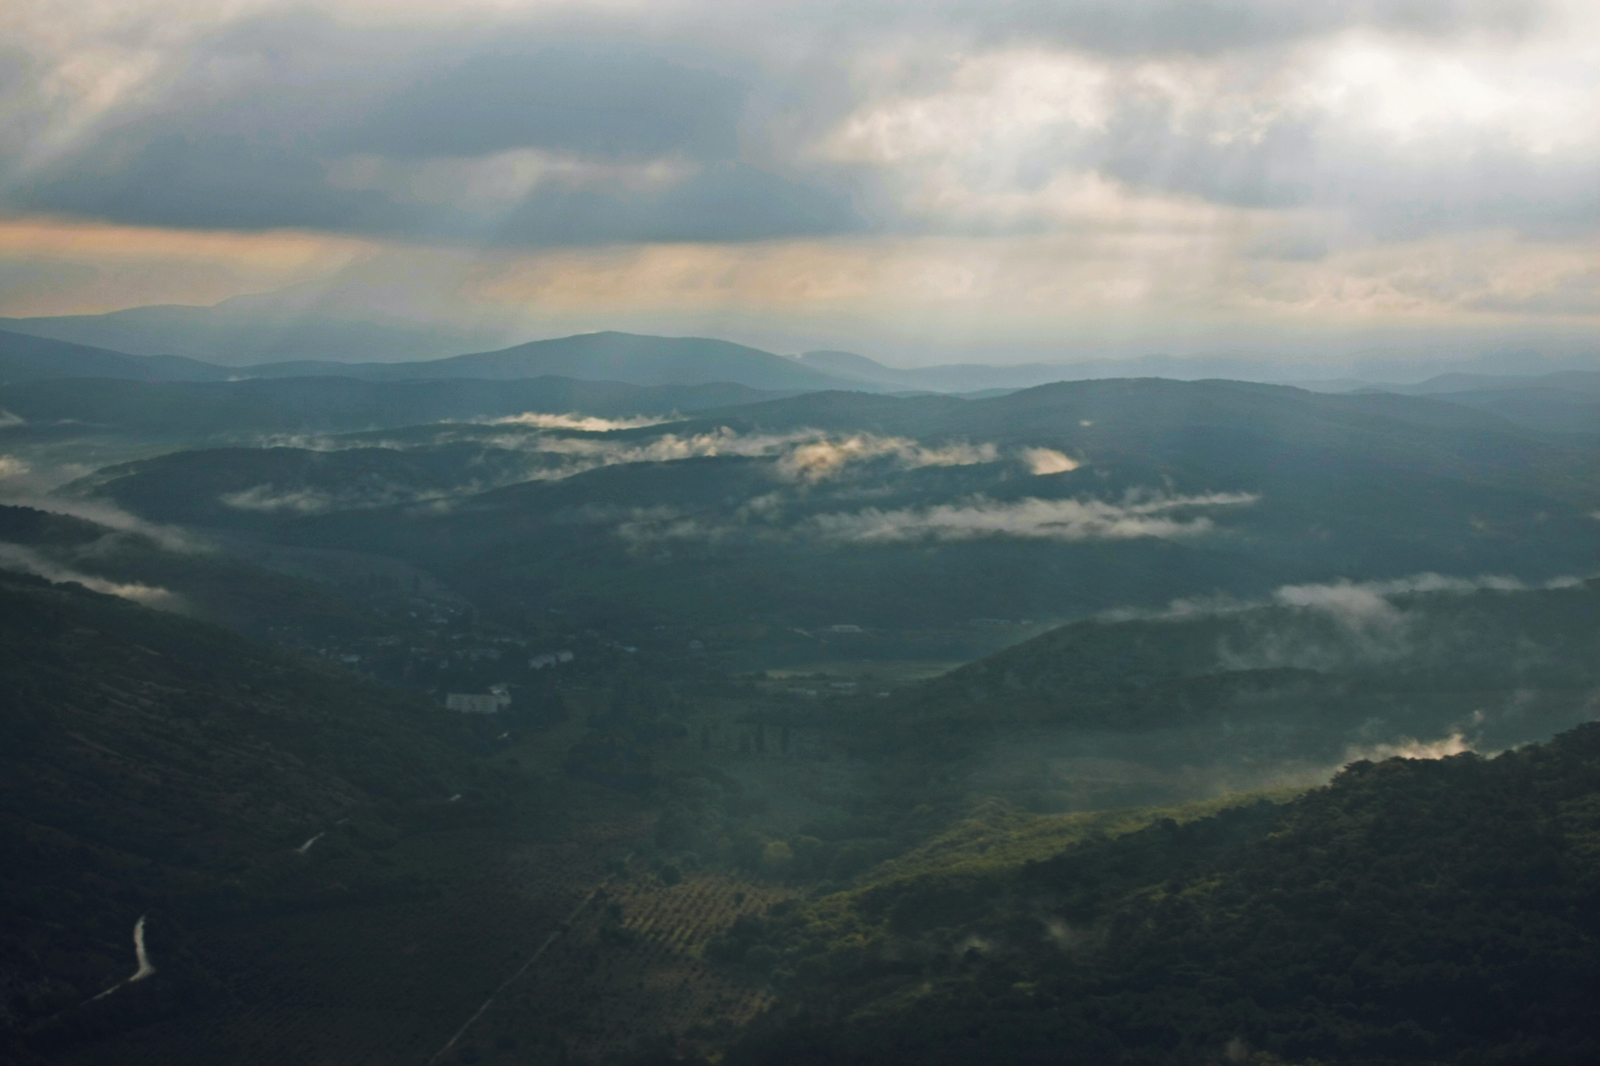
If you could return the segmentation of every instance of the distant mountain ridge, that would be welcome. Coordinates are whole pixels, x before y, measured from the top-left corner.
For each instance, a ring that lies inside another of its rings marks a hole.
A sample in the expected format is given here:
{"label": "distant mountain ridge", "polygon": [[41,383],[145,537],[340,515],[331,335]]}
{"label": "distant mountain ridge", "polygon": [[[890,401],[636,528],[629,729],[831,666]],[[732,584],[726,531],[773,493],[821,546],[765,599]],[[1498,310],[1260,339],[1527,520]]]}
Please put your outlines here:
{"label": "distant mountain ridge", "polygon": [[143,356],[18,333],[0,331],[0,384],[68,377],[76,378],[99,377],[140,381],[162,381],[181,380],[214,381],[229,379],[233,372],[212,364],[177,356]]}
{"label": "distant mountain ridge", "polygon": [[362,381],[346,377],[263,379],[232,381],[136,381],[89,378],[26,381],[0,385],[0,407],[12,420],[0,430],[15,437],[53,430],[57,434],[73,426],[161,439],[238,439],[241,435],[382,429],[432,422],[515,416],[529,413],[578,414],[602,417],[667,416],[770,399],[793,393],[761,391],[734,384],[644,386],[546,376],[502,382],[449,377],[433,381]]}
{"label": "distant mountain ridge", "polygon": [[[726,341],[694,337],[659,337],[608,331],[526,343],[497,351],[472,353],[423,363],[333,364],[340,375],[382,380],[452,377],[506,379],[553,375],[651,386],[729,381],[760,389],[820,390],[859,387],[859,382],[817,370],[783,356]],[[280,376],[293,372],[326,373],[328,364],[285,364],[275,367],[251,367],[248,372],[261,376]]]}
{"label": "distant mountain ridge", "polygon": [[373,322],[329,315],[299,300],[281,300],[269,295],[236,297],[213,306],[158,305],[134,307],[99,315],[78,315],[0,319],[0,329],[139,355],[175,354],[229,367],[292,360],[426,360],[503,342],[504,332],[406,323]]}
{"label": "distant mountain ridge", "polygon": [[[1009,366],[966,364],[900,369],[846,351],[812,351],[793,358],[714,338],[651,336],[608,331],[534,341],[502,349],[417,361],[357,362],[306,360],[228,367],[183,356],[135,354],[15,332],[0,331],[0,384],[54,378],[111,378],[149,382],[218,382],[242,379],[337,378],[377,382],[458,380],[507,381],[551,377],[643,387],[696,387],[718,383],[771,393],[840,391],[953,393],[979,397],[1065,381],[1144,377],[1177,380],[1227,379],[1297,385],[1319,392],[1376,392],[1428,397],[1493,414],[1532,428],[1566,433],[1600,433],[1600,370],[1565,369],[1542,375],[1501,376],[1453,371],[1410,384],[1391,384],[1354,378],[1319,382],[1281,380],[1305,369],[1229,356],[1184,358],[1154,355],[1135,359]],[[729,397],[727,403],[751,402],[757,396]],[[683,409],[700,409],[710,404],[690,402]]]}
{"label": "distant mountain ridge", "polygon": [[64,378],[104,377],[143,381],[218,381],[259,378],[335,377],[383,382],[448,379],[515,380],[552,376],[648,387],[727,383],[752,389],[792,392],[863,388],[861,381],[822,372],[793,359],[730,342],[707,338],[663,337],[607,332],[536,341],[501,350],[471,353],[440,359],[406,362],[298,361],[229,368],[180,356],[138,355],[0,330],[0,382]]}
{"label": "distant mountain ridge", "polygon": [[825,372],[895,389],[963,393],[995,389],[1021,389],[1064,381],[1109,378],[1158,377],[1179,380],[1226,379],[1297,386],[1322,391],[1379,390],[1421,395],[1481,389],[1527,387],[1537,383],[1590,390],[1600,387],[1600,360],[1557,361],[1538,374],[1507,375],[1446,369],[1448,361],[1397,360],[1386,364],[1369,360],[1307,364],[1278,361],[1247,354],[1219,353],[1184,356],[1160,354],[1051,363],[1000,365],[971,363],[896,368],[852,352],[825,350],[801,353],[799,362]]}
{"label": "distant mountain ridge", "polygon": [[1457,372],[1441,374],[1411,385],[1397,385],[1369,386],[1373,390],[1415,395],[1441,396],[1471,392],[1529,388],[1562,388],[1600,398],[1600,371],[1565,370],[1539,375],[1497,375]]}

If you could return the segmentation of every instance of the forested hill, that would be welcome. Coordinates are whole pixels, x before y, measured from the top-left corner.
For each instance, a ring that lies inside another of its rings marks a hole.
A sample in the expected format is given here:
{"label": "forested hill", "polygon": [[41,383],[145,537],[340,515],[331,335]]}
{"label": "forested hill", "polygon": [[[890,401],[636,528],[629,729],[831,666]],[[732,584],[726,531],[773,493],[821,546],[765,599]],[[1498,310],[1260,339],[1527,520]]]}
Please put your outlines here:
{"label": "forested hill", "polygon": [[370,381],[334,376],[226,381],[118,381],[109,377],[0,382],[0,409],[12,416],[7,439],[17,443],[74,436],[124,436],[132,439],[190,443],[215,439],[250,439],[262,434],[335,432],[415,425],[443,420],[510,417],[531,412],[588,414],[606,417],[668,414],[756,401],[774,394],[731,383],[649,386],[548,376],[506,381],[443,378],[427,381]]}
{"label": "forested hill", "polygon": [[1600,679],[1592,651],[1600,637],[1600,580],[1542,589],[1482,588],[1438,578],[1439,591],[1383,594],[1347,583],[1282,589],[1268,603],[1202,606],[1159,615],[1109,616],[1071,623],[947,673],[897,698],[882,714],[883,729],[905,743],[945,737],[962,745],[1018,727],[1139,733],[1165,729],[1219,728],[1239,740],[1239,732],[1260,723],[1269,734],[1295,722],[1302,740],[1326,732],[1334,746],[1314,754],[1324,759],[1384,721],[1399,735],[1438,736],[1471,718],[1497,748],[1547,736],[1592,717],[1591,695]]}
{"label": "forested hill", "polygon": [[[370,855],[405,822],[442,812],[457,819],[494,806],[493,786],[474,776],[464,723],[423,700],[208,625],[74,587],[0,571],[0,916],[0,1059],[8,1045],[52,1017],[72,1018],[85,1002],[131,972],[127,937],[139,916],[149,913],[152,941],[162,944],[162,979],[141,984],[141,996],[182,996],[203,984],[181,964],[181,923],[269,906],[309,906],[396,887]],[[349,860],[316,884],[297,881],[294,850],[319,832]],[[124,996],[105,1000],[109,1010],[131,1000]]]}
{"label": "forested hill", "polygon": [[785,994],[770,1029],[728,1058],[737,1063],[1116,1063],[1182,1066],[1197,1063],[1591,1063],[1600,1060],[1600,1016],[1592,1007],[1600,979],[1600,724],[1587,724],[1546,743],[1496,756],[1353,763],[1328,785],[1280,808],[1265,802],[1183,824],[1167,821],[1122,837],[1085,842],[1045,861],[1010,864],[982,860],[989,838],[972,844],[971,861],[878,880],[738,931],[747,965],[766,965]]}

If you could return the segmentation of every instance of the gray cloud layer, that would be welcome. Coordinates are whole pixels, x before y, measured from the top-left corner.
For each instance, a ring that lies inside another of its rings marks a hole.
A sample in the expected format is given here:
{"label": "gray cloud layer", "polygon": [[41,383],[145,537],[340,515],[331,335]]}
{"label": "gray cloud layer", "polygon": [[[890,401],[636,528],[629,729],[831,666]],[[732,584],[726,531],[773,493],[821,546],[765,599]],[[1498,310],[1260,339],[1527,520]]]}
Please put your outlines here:
{"label": "gray cloud layer", "polygon": [[[748,85],[734,74],[712,69],[695,49],[523,27],[485,41],[480,32],[361,31],[306,14],[246,21],[201,46],[153,104],[112,116],[48,165],[12,175],[6,199],[13,209],[50,211],[145,225],[234,229],[293,227],[404,237],[461,238],[517,245],[578,245],[628,241],[743,240],[854,231],[861,226],[846,195],[739,160]],[[428,173],[406,165],[451,160],[456,173],[435,174],[431,196]],[[497,152],[540,155],[495,166]],[[457,194],[475,183],[486,188],[476,203]]]}
{"label": "gray cloud layer", "polygon": [[[146,90],[56,145],[49,133],[64,106],[46,91],[52,58],[17,48],[0,58],[4,206],[14,211],[45,211],[150,225],[230,229],[296,228],[534,247],[644,241],[739,241],[852,233],[1049,229],[1050,218],[1029,210],[999,218],[951,212],[949,196],[913,195],[916,168],[892,151],[873,159],[831,157],[817,146],[864,107],[901,98],[914,115],[918,99],[963,83],[960,59],[1020,48],[1080,57],[1110,79],[1106,114],[1041,120],[1008,146],[975,145],[967,162],[946,162],[939,173],[984,168],[962,179],[1016,199],[1065,174],[1097,174],[1132,186],[1231,206],[1349,211],[1364,229],[1386,238],[1501,225],[1539,236],[1593,228],[1600,220],[1600,151],[1593,137],[1540,151],[1504,139],[1462,110],[1463,129],[1405,144],[1351,130],[1367,102],[1271,95],[1305,60],[1294,49],[1357,31],[1446,48],[1491,37],[1513,44],[1541,30],[1549,11],[1528,0],[1412,0],[1408,3],[1144,0],[1062,3],[823,4],[755,9],[706,0],[646,14],[573,10],[558,16],[516,13],[493,22],[370,25],[313,13],[259,15],[225,26],[173,58]],[[1321,237],[1313,234],[1262,257],[1314,261]],[[1132,69],[1141,63],[1189,64],[1177,87]]]}

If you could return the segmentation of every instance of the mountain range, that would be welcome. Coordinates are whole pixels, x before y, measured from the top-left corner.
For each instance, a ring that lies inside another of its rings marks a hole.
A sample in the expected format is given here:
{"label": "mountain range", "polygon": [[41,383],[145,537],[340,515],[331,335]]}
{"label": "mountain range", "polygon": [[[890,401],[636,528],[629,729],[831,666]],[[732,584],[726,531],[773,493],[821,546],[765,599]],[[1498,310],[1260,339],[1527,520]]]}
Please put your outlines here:
{"label": "mountain range", "polygon": [[845,623],[893,632],[983,618],[1065,619],[1125,604],[1159,607],[1180,596],[1261,595],[1280,585],[1434,571],[1465,576],[1511,573],[1536,582],[1593,568],[1591,511],[1600,492],[1600,456],[1585,437],[1540,433],[1447,401],[1382,393],[1331,395],[1243,382],[1100,381],[1057,383],[986,400],[822,392],[744,405],[642,426],[507,423],[434,426],[342,436],[295,447],[194,449],[107,467],[60,492],[116,506],[150,521],[235,531],[308,548],[377,551],[439,575],[474,600],[514,617],[552,607],[647,635],[653,626],[718,626],[759,618],[777,643],[749,645],[740,655],[786,654],[791,630]]}
{"label": "mountain range", "polygon": [[465,328],[412,320],[376,320],[370,315],[353,316],[325,309],[317,293],[281,292],[236,297],[212,306],[158,305],[133,307],[103,314],[12,318],[0,318],[0,329],[78,344],[148,356],[170,354],[232,367],[269,362],[319,360],[425,360],[497,345],[509,339],[502,330]]}
{"label": "mountain range", "polygon": [[[958,367],[900,371],[847,352],[812,352],[794,359],[719,340],[596,333],[524,344],[503,350],[404,363],[292,362],[229,368],[180,356],[145,356],[0,331],[0,408],[17,418],[122,425],[153,409],[194,411],[193,418],[246,428],[267,431],[399,425],[442,418],[494,417],[568,402],[566,410],[613,417],[620,413],[648,415],[744,402],[775,394],[835,390],[881,392],[941,392],[972,385],[977,399],[1060,379],[1064,374],[1099,379],[1108,370],[1172,370],[1171,361],[1139,361],[1096,367]],[[1504,377],[1451,373],[1408,386],[1376,387],[1348,381],[1342,391],[1379,391],[1431,397],[1480,410],[1535,428],[1577,433],[1600,433],[1600,371],[1571,370],[1543,376]],[[42,386],[16,391],[28,383],[80,378],[143,382],[151,388]],[[609,383],[590,386],[497,387],[466,382],[518,382],[539,377]],[[342,379],[339,384],[267,386],[269,379]],[[650,389],[691,388],[685,392],[631,393],[622,386]],[[418,403],[431,390],[443,389],[435,400]],[[262,411],[282,412],[272,426]],[[452,383],[406,387],[404,382]],[[210,383],[209,391],[189,383]]]}
{"label": "mountain range", "polygon": [[[358,288],[336,294],[291,288],[278,292],[236,297],[213,306],[147,306],[94,315],[0,319],[0,330],[140,356],[176,356],[223,367],[231,374],[273,376],[334,373],[389,378],[400,376],[534,376],[548,374],[646,384],[665,384],[659,358],[645,371],[627,362],[627,334],[580,334],[606,340],[567,338],[503,347],[518,332],[505,325],[466,327],[416,317],[376,314],[360,306],[367,295]],[[789,365],[784,370],[758,350],[743,346],[735,363],[743,376],[727,376],[728,343],[675,337],[680,365],[670,370],[672,384],[728,379],[758,388],[854,387],[877,390],[967,393],[1031,387],[1055,381],[1107,377],[1154,376],[1182,379],[1225,378],[1295,384],[1341,392],[1362,386],[1388,388],[1453,374],[1505,377],[1515,367],[1525,376],[1600,368],[1600,359],[1591,344],[1555,339],[1543,353],[1468,343],[1422,349],[1367,349],[1337,357],[1291,358],[1268,352],[1218,351],[1185,355],[1150,354],[1089,358],[1064,350],[1059,357],[1014,366],[972,362],[898,368],[849,351],[817,350],[779,358]],[[174,365],[167,369],[203,381],[205,370]],[[460,352],[480,353],[472,360],[450,363]],[[393,364],[442,363],[410,371]],[[17,380],[8,372],[0,354],[0,380]],[[575,368],[573,358],[587,360],[588,366]]]}
{"label": "mountain range", "polygon": [[1513,379],[1457,375],[1396,389],[1102,377],[950,394],[909,387],[896,371],[845,352],[788,357],[719,341],[600,333],[414,363],[294,362],[245,369],[0,333],[0,476],[11,502],[0,515],[0,1059],[32,1066],[274,1066],[282,1062],[863,1062],[1392,1063],[1589,1062],[1600,1045],[1584,992],[1596,970],[1594,716],[1600,442],[1594,373]]}

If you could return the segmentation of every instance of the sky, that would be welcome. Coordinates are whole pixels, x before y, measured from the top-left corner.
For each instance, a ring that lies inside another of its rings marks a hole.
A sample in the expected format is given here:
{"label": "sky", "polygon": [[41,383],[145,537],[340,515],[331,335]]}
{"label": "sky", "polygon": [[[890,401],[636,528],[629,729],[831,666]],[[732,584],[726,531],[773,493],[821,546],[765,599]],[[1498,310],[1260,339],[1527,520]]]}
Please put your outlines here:
{"label": "sky", "polygon": [[1308,356],[1377,345],[1530,345],[1600,350],[1600,12],[1593,0],[947,0],[834,2],[415,0],[9,0],[0,7],[0,316],[94,314],[150,303],[206,304],[263,292],[273,313],[452,323],[530,337],[606,328],[725,336],[782,351],[841,346],[903,364],[1236,349]]}

